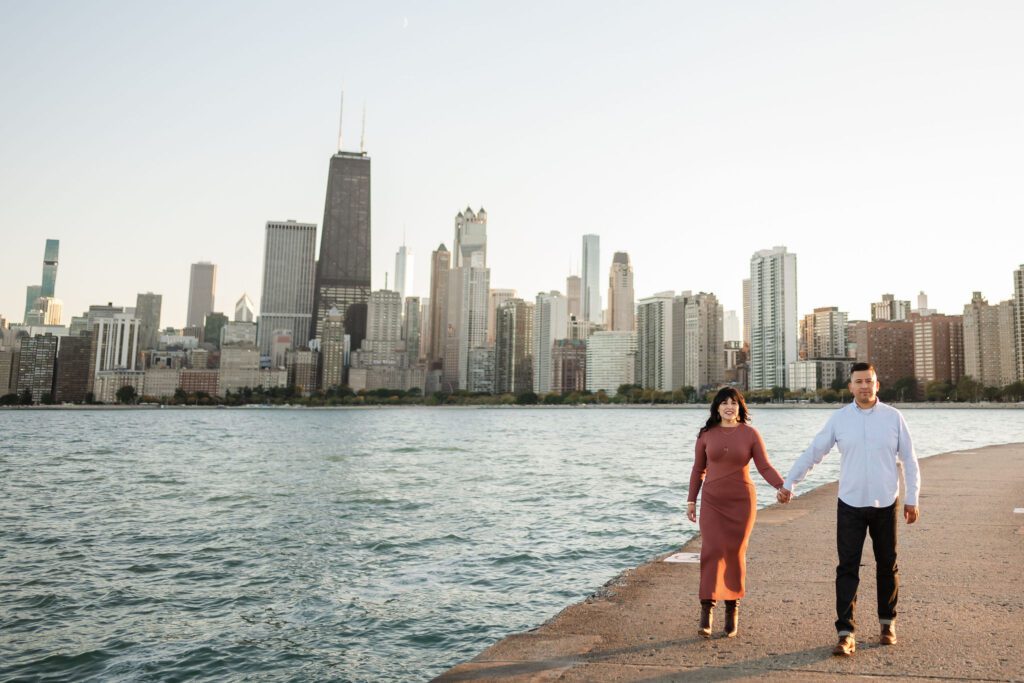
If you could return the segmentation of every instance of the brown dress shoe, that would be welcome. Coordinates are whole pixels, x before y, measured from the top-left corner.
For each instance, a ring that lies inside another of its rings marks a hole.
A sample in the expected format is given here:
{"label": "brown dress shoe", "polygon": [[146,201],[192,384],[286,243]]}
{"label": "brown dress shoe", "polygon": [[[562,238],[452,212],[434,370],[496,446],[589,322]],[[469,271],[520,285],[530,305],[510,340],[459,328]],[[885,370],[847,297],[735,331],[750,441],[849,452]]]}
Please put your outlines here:
{"label": "brown dress shoe", "polygon": [[894,624],[882,624],[879,642],[882,645],[894,645],[897,641]]}
{"label": "brown dress shoe", "polygon": [[838,656],[849,656],[853,655],[856,649],[856,643],[853,635],[845,635],[840,637],[837,643],[832,650],[832,654]]}

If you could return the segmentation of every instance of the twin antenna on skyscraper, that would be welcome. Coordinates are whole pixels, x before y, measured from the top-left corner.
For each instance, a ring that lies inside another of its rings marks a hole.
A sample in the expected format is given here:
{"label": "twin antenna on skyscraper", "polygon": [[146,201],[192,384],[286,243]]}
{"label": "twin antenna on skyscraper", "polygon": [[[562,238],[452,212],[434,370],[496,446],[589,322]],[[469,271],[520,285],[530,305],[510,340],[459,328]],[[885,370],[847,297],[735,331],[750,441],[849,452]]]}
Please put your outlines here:
{"label": "twin antenna on skyscraper", "polygon": [[[339,118],[338,151],[342,151],[343,143],[343,129],[344,91],[342,89],[341,96]],[[366,106],[364,101],[362,116],[362,122],[359,153],[365,153],[365,134],[366,112]]]}

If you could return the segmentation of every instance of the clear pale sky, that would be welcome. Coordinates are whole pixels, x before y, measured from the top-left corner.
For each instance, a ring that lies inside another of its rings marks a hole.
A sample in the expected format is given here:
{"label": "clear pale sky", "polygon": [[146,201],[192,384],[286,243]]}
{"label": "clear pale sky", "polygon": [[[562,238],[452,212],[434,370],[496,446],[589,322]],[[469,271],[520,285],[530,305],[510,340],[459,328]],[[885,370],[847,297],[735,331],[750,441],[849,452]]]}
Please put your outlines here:
{"label": "clear pale sky", "polygon": [[134,306],[137,291],[163,293],[163,325],[184,325],[190,263],[206,259],[219,265],[216,307],[230,314],[243,291],[259,304],[265,221],[287,219],[322,223],[328,159],[337,147],[340,90],[345,89],[344,147],[359,148],[361,108],[367,105],[366,148],[372,158],[373,286],[382,287],[404,233],[415,256],[415,293],[427,295],[430,251],[442,242],[451,247],[454,214],[468,205],[488,210],[491,287],[513,288],[530,300],[541,290],[564,289],[566,274],[578,271],[583,233],[601,235],[603,286],[614,250],[630,252],[638,299],[666,289],[714,291],[727,309],[741,309],[741,287],[753,251],[783,244],[798,256],[799,311],[835,304],[861,320],[884,291],[913,302],[921,289],[940,312],[959,313],[976,289],[994,303],[1012,296],[1012,271],[1024,262],[1024,2],[682,2],[604,3],[392,2],[0,2],[0,314],[21,321],[26,285],[39,282],[45,238],[62,241],[56,295],[64,301],[65,321],[97,302]]}

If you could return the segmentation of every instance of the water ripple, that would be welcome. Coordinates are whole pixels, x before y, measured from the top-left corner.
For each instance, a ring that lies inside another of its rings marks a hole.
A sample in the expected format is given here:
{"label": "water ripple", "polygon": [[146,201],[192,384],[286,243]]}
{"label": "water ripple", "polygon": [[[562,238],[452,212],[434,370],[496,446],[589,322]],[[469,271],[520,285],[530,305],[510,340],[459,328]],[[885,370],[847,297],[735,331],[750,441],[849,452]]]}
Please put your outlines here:
{"label": "water ripple", "polygon": [[[696,532],[682,514],[695,434],[705,416],[702,410],[470,410],[421,408],[365,411],[237,410],[0,412],[0,430],[7,446],[0,458],[0,626],[4,641],[0,680],[311,680],[390,681],[423,680],[474,654],[509,632],[528,629],[604,585],[623,570],[676,548]],[[915,410],[906,414],[922,455],[983,444],[987,433],[1009,441],[1024,442],[1024,420],[1006,420],[1006,412]],[[763,411],[755,415],[777,469],[785,470],[825,420],[826,411]],[[808,478],[808,486],[833,480],[839,460],[830,458]],[[771,502],[771,489],[752,472],[762,504]]]}

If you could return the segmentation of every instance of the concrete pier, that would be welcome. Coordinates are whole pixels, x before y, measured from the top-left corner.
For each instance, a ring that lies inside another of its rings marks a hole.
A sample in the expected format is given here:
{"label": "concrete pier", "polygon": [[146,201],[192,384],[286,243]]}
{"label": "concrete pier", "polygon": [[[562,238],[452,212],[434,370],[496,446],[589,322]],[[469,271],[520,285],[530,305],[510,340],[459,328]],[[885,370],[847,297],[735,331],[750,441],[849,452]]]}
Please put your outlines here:
{"label": "concrete pier", "polygon": [[[852,658],[833,657],[836,484],[825,485],[784,505],[760,509],[748,550],[747,597],[741,604],[739,635],[732,639],[719,637],[724,615],[720,604],[715,613],[715,638],[698,637],[698,564],[665,562],[662,558],[627,572],[600,594],[569,607],[538,629],[506,637],[473,659],[442,674],[437,681],[744,681],[748,680],[837,681],[856,678],[916,681],[1024,681],[1024,443],[942,454],[922,460],[921,519],[911,527],[899,520],[900,599],[896,646],[879,646],[873,557],[869,541],[865,546],[857,611],[858,649]],[[699,553],[700,537],[679,550]]]}

